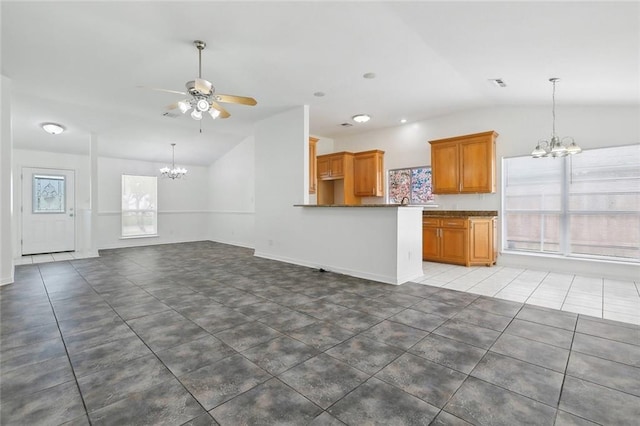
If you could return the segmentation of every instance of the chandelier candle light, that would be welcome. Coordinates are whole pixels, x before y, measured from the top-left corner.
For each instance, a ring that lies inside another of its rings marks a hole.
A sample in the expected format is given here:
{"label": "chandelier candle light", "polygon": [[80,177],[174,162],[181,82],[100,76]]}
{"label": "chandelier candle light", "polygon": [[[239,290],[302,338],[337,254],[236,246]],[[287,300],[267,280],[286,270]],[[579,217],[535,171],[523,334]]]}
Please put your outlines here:
{"label": "chandelier candle light", "polygon": [[176,168],[175,163],[175,143],[172,143],[172,164],[171,168],[167,167],[160,168],[160,170],[162,177],[167,177],[173,179],[182,178],[187,173],[187,169],[183,168]]}
{"label": "chandelier candle light", "polygon": [[552,107],[552,115],[553,119],[552,130],[552,136],[550,141],[544,140],[540,140],[535,148],[531,153],[532,158],[550,157],[561,157],[580,153],[583,150],[577,145],[572,137],[565,137],[561,139],[556,135],[555,126],[555,90],[556,82],[560,80],[559,78],[550,78],[549,81],[553,84]]}

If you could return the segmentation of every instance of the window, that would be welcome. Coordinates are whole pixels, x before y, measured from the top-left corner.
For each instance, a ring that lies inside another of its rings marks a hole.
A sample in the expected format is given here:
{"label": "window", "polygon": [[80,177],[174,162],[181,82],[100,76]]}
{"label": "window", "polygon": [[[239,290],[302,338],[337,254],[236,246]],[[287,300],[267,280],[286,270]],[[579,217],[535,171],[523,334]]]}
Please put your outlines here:
{"label": "window", "polygon": [[157,235],[157,177],[144,176],[122,175],[122,237],[134,237],[153,236]]}
{"label": "window", "polygon": [[420,167],[388,170],[388,203],[401,203],[406,196],[410,204],[425,204],[434,202],[434,195],[432,192],[432,182],[431,167],[426,166]]}
{"label": "window", "polygon": [[45,213],[65,213],[65,175],[39,175],[37,174],[33,176],[33,187],[32,194],[33,198],[32,205],[32,211],[34,214]]}
{"label": "window", "polygon": [[551,254],[640,262],[640,145],[626,146],[588,150],[578,155],[561,158],[545,158],[517,157],[503,160],[503,216],[504,220],[503,247],[505,251],[535,252]]}

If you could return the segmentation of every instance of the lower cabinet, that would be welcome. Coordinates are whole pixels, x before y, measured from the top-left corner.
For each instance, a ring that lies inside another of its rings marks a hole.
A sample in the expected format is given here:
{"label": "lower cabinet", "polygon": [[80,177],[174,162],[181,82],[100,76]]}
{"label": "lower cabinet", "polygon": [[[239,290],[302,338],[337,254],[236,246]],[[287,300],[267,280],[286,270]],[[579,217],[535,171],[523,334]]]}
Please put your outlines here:
{"label": "lower cabinet", "polygon": [[495,217],[423,217],[423,260],[463,265],[467,266],[478,265],[485,265],[489,266],[496,263],[495,236]]}

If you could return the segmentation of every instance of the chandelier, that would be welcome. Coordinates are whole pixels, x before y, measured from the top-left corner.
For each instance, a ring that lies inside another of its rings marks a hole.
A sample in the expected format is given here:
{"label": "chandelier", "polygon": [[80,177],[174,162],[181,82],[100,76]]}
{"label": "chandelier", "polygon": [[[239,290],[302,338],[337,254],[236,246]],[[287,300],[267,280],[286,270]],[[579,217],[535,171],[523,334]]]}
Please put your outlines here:
{"label": "chandelier", "polygon": [[176,168],[175,163],[175,143],[172,143],[172,163],[171,168],[167,167],[160,168],[161,176],[173,179],[182,178],[187,173],[187,169],[183,168]]}
{"label": "chandelier", "polygon": [[532,158],[550,157],[563,157],[567,155],[571,155],[580,153],[583,150],[577,145],[572,137],[565,137],[561,139],[556,135],[555,126],[556,115],[555,114],[555,98],[556,82],[560,80],[559,78],[550,78],[549,81],[553,84],[552,105],[552,115],[553,119],[552,130],[552,136],[550,141],[544,140],[540,140],[535,148],[531,153]]}

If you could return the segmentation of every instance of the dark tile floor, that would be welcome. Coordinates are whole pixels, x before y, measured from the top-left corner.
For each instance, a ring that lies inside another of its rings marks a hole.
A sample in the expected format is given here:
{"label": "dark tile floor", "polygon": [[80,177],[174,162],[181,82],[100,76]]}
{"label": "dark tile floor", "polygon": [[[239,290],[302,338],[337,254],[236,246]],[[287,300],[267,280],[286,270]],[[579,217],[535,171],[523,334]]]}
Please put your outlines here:
{"label": "dark tile floor", "polygon": [[209,242],[201,242],[103,251],[100,258],[18,266],[15,283],[0,289],[1,338],[0,359],[0,423],[8,425],[105,424],[229,425],[252,424],[303,425],[403,425],[526,424],[587,425],[591,424],[638,425],[640,417],[640,326],[632,325],[412,283],[392,286],[253,257],[251,250]]}

